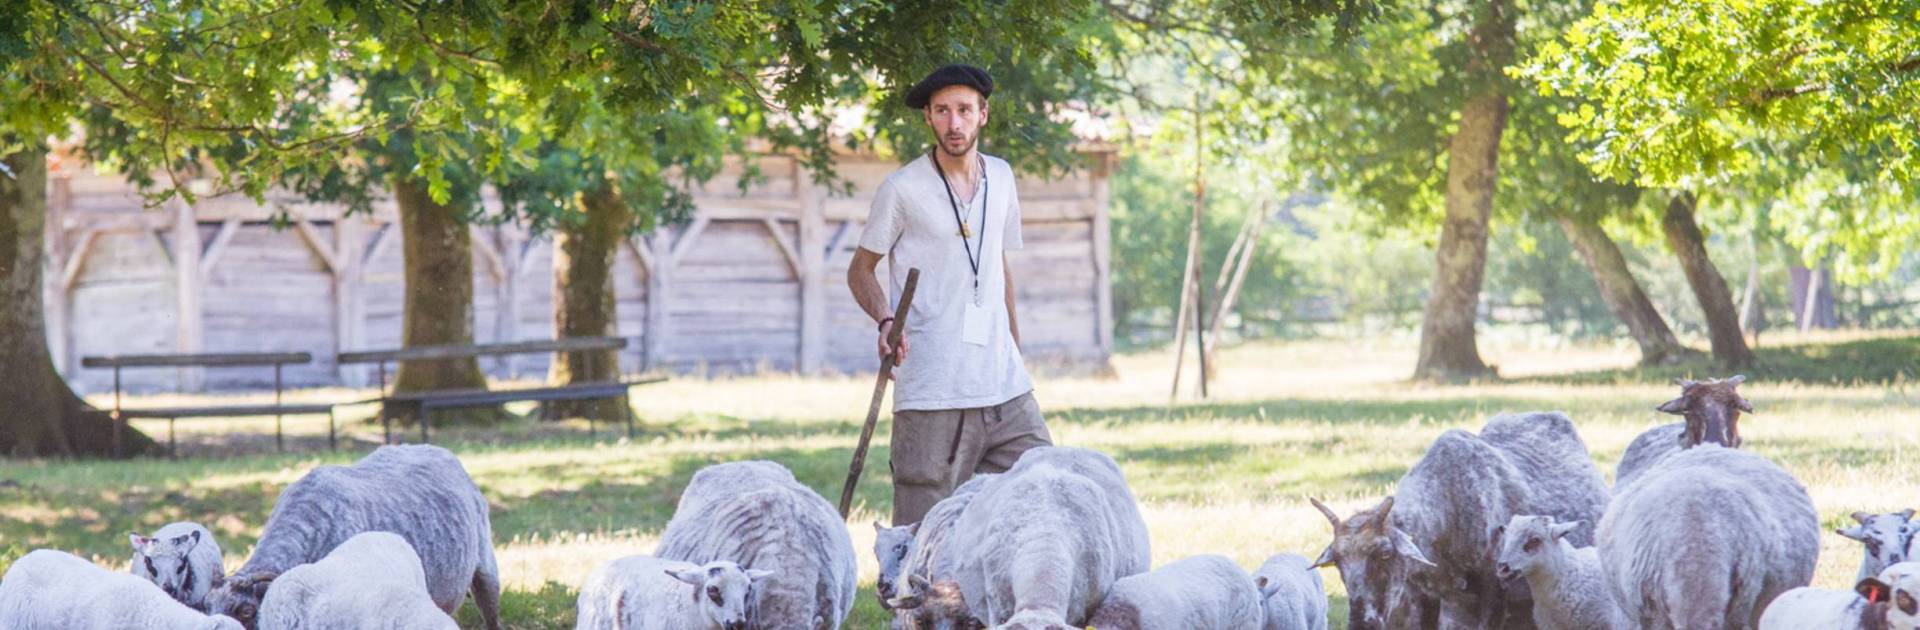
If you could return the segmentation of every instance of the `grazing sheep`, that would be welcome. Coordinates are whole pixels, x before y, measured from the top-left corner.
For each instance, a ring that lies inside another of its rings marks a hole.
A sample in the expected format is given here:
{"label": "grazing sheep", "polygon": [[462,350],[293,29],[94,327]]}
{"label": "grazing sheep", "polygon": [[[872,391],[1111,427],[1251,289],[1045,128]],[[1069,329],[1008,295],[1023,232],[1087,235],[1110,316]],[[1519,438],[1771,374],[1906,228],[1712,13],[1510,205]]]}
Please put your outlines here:
{"label": "grazing sheep", "polygon": [[771,578],[774,572],[754,569],[742,569],[737,563],[721,561],[700,565],[645,556],[630,556],[603,565],[589,576],[578,597],[576,630],[746,630],[754,594],[753,581]]}
{"label": "grazing sheep", "polygon": [[1321,577],[1311,561],[1297,554],[1285,553],[1272,556],[1253,574],[1255,585],[1261,592],[1264,615],[1262,630],[1326,630],[1328,626],[1328,602]]}
{"label": "grazing sheep", "polygon": [[1753,628],[1770,601],[1789,590],[1810,583],[1820,545],[1818,516],[1805,489],[1788,473],[1758,455],[1704,443],[1668,457],[1616,495],[1599,528],[1598,548],[1609,591],[1629,620],[1647,629]]}
{"label": "grazing sheep", "polygon": [[1150,572],[1121,578],[1109,588],[1087,625],[1099,630],[1249,630],[1260,627],[1264,618],[1260,592],[1247,572],[1224,556],[1205,555],[1182,559]]}
{"label": "grazing sheep", "polygon": [[1630,444],[1616,470],[1615,490],[1623,488],[1652,466],[1675,453],[1703,443],[1712,443],[1731,448],[1738,448],[1742,442],[1737,428],[1741,413],[1753,413],[1752,405],[1735,390],[1745,380],[1742,374],[1723,380],[1694,381],[1676,378],[1674,383],[1682,387],[1681,396],[1657,407],[1657,411],[1684,416],[1685,421],[1652,428],[1637,436]]}
{"label": "grazing sheep", "polygon": [[875,553],[881,567],[877,584],[883,607],[890,609],[890,601],[906,587],[900,577],[908,573],[916,573],[931,579],[950,579],[950,567],[931,567],[938,556],[936,550],[946,539],[952,526],[978,491],[998,475],[993,473],[977,474],[961,485],[948,497],[935,504],[918,523],[894,527],[883,527],[875,522],[876,534]]}
{"label": "grazing sheep", "polygon": [[1877,575],[1861,579],[1853,591],[1845,591],[1804,587],[1792,589],[1769,604],[1761,617],[1758,630],[1797,630],[1813,628],[1839,630],[1920,630],[1920,563],[1907,562],[1891,565]]}
{"label": "grazing sheep", "polygon": [[1044,447],[1028,451],[1016,465],[980,491],[955,524],[950,541],[938,550],[954,568],[954,580],[931,581],[918,574],[908,574],[909,592],[894,601],[895,627],[940,629],[995,625],[1005,628],[1054,628],[1083,623],[1111,584],[1120,578],[1142,572],[1151,558],[1143,545],[1146,529],[1118,467],[1105,455],[1083,449]]}
{"label": "grazing sheep", "polygon": [[817,493],[798,482],[786,468],[771,462],[738,462],[710,466],[695,474],[682,496],[674,516],[665,529],[655,556],[702,565],[723,560],[771,573],[765,580],[755,580],[757,595],[749,614],[749,628],[822,630],[839,627],[853,609],[858,571],[851,541],[836,509]]}
{"label": "grazing sheep", "polygon": [[423,565],[427,588],[437,606],[451,615],[470,592],[488,630],[499,630],[499,578],[486,499],[451,452],[431,445],[383,446],[351,466],[319,466],[285,489],[275,504],[252,556],[226,582],[209,593],[207,602],[211,611],[233,616],[253,628],[259,605],[277,576],[297,566],[317,562],[348,539],[363,532],[382,531],[397,533],[416,549]]}
{"label": "grazing sheep", "polygon": [[1533,600],[1533,620],[1539,628],[1575,630],[1626,630],[1633,627],[1607,592],[1596,547],[1576,548],[1565,540],[1581,523],[1559,523],[1549,516],[1515,515],[1492,536],[1498,542],[1496,574],[1503,579],[1523,577],[1528,583]]}
{"label": "grazing sheep", "polygon": [[428,592],[423,565],[414,548],[398,535],[388,532],[367,532],[356,535],[336,547],[320,561],[295,567],[277,576],[259,608],[259,630],[460,630],[452,618],[435,604]]}
{"label": "grazing sheep", "polygon": [[128,534],[133,554],[129,568],[131,573],[158,585],[172,598],[195,609],[204,611],[206,595],[214,584],[224,581],[222,552],[211,533],[199,524],[190,522],[175,522],[162,527],[151,536]]}
{"label": "grazing sheep", "polygon": [[1878,575],[1884,568],[1905,561],[1908,557],[1908,546],[1912,537],[1912,527],[1910,521],[1915,512],[1910,509],[1899,512],[1883,514],[1870,514],[1863,512],[1855,512],[1851,515],[1858,525],[1834,530],[1841,536],[1864,543],[1864,556],[1855,580],[1863,580]]}
{"label": "grazing sheep", "polygon": [[1592,544],[1591,522],[1598,520],[1608,501],[1606,485],[1571,421],[1559,411],[1501,415],[1491,419],[1478,436],[1458,429],[1443,433],[1398,484],[1394,494],[1372,508],[1353,513],[1345,522],[1318,500],[1311,501],[1334,525],[1335,539],[1314,566],[1337,566],[1350,597],[1349,621],[1354,629],[1448,627],[1481,628],[1530,623],[1532,604],[1525,581],[1502,579],[1494,573],[1491,533],[1514,514],[1543,514],[1568,523],[1584,523],[1567,536],[1574,544]]}
{"label": "grazing sheep", "polygon": [[241,630],[242,624],[227,616],[209,616],[180,603],[152,583],[127,573],[113,572],[65,552],[44,549],[31,552],[14,562],[0,579],[0,628],[11,630]]}

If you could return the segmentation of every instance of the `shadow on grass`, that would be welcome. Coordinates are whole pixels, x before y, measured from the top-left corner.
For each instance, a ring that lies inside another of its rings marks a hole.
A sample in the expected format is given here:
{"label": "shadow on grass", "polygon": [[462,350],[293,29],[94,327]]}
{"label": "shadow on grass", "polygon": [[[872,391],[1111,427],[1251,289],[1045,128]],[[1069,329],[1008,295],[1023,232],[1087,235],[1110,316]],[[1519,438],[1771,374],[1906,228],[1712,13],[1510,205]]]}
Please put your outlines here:
{"label": "shadow on grass", "polygon": [[1623,368],[1533,376],[1514,380],[1520,382],[1597,385],[1604,384],[1666,382],[1676,377],[1699,378],[1728,376],[1735,372],[1745,374],[1750,382],[1757,381],[1844,385],[1876,384],[1885,385],[1920,378],[1920,335],[1839,342],[1809,342],[1756,348],[1757,365],[1739,370],[1728,370],[1704,356],[1673,365]]}

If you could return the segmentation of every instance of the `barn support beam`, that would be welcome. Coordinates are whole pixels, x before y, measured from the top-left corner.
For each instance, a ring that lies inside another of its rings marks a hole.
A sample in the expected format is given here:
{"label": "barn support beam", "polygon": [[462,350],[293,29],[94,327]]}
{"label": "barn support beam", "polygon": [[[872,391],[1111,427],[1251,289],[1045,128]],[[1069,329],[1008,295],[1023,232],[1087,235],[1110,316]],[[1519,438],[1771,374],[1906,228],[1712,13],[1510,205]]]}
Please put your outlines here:
{"label": "barn support beam", "polygon": [[[167,203],[172,215],[171,248],[176,294],[177,323],[175,352],[184,354],[199,353],[203,348],[204,318],[203,290],[204,286],[201,264],[202,246],[193,207],[182,200],[176,198]],[[177,372],[181,391],[198,392],[204,390],[204,369],[196,367],[183,367]]]}
{"label": "barn support beam", "polygon": [[797,369],[803,374],[815,374],[822,371],[827,340],[825,318],[826,311],[824,277],[829,254],[824,243],[826,228],[823,211],[824,202],[829,192],[824,186],[810,183],[812,178],[796,163],[794,180],[804,196],[799,223],[798,271],[800,284],[800,315],[798,359]]}

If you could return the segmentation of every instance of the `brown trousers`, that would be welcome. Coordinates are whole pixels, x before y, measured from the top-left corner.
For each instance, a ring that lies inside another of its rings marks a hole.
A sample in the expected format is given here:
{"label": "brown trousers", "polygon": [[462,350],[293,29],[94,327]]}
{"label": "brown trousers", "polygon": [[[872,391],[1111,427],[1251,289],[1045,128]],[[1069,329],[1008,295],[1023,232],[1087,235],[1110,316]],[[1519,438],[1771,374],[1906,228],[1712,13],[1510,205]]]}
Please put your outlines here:
{"label": "brown trousers", "polygon": [[1030,392],[998,405],[976,409],[899,411],[894,414],[890,453],[894,492],[892,523],[896,526],[920,521],[926,512],[977,473],[997,473],[1006,471],[1029,449],[1053,444],[1037,402]]}

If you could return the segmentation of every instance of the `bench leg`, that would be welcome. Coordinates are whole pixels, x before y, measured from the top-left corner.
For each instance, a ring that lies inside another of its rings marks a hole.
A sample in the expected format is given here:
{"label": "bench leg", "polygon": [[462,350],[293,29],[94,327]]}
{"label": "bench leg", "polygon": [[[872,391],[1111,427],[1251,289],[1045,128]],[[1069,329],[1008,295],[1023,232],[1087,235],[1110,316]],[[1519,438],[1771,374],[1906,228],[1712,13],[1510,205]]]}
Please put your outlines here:
{"label": "bench leg", "polygon": [[283,426],[283,416],[276,415],[276,453],[284,453]]}
{"label": "bench leg", "polygon": [[631,440],[635,439],[636,435],[635,433],[637,420],[636,415],[627,399],[622,399],[623,407],[625,414],[627,433],[627,437]]}
{"label": "bench leg", "polygon": [[329,451],[337,451],[337,443],[335,423],[336,419],[333,411],[330,408],[328,412],[329,426]]}
{"label": "bench leg", "polygon": [[418,417],[421,425],[421,439],[423,444],[430,443],[430,437],[429,428],[432,410],[429,406],[422,403]]}
{"label": "bench leg", "polygon": [[393,439],[391,423],[391,414],[384,404],[380,413],[383,426],[383,444],[390,445],[394,443]]}
{"label": "bench leg", "polygon": [[177,458],[175,431],[175,426],[176,418],[168,418],[168,455],[169,459]]}
{"label": "bench leg", "polygon": [[590,431],[590,439],[593,439],[597,440],[597,425],[594,417],[596,414],[589,413],[588,415]]}

